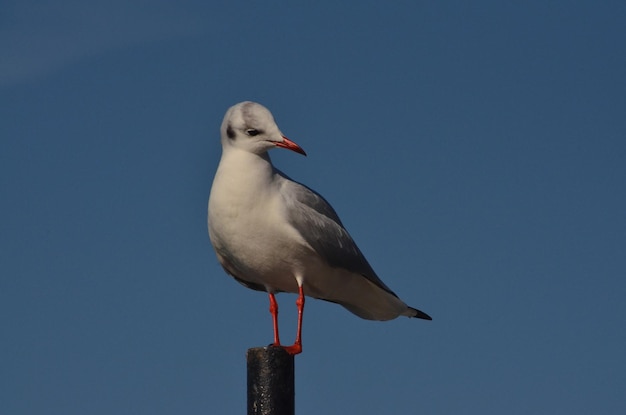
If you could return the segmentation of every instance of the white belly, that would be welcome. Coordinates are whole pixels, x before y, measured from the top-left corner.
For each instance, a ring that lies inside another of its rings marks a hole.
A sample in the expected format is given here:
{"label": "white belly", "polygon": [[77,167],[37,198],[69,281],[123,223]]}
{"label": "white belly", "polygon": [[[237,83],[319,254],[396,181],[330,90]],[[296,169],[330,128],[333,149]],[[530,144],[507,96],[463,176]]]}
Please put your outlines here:
{"label": "white belly", "polygon": [[311,255],[311,249],[285,219],[284,207],[278,192],[268,192],[266,187],[272,183],[271,176],[265,177],[259,174],[249,175],[231,171],[221,163],[213,184],[209,201],[209,234],[219,260],[229,273],[242,280],[262,285],[269,289],[275,289],[288,292],[297,292],[296,274],[301,276],[304,268],[301,259]]}

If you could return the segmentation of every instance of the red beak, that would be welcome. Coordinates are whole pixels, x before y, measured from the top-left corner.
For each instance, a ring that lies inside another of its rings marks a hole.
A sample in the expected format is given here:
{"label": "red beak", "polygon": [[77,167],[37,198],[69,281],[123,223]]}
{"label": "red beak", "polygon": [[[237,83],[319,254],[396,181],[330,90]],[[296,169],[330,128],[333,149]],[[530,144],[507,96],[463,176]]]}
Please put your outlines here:
{"label": "red beak", "polygon": [[286,137],[282,135],[283,141],[284,142],[274,142],[277,147],[285,148],[306,156],[306,154],[304,150],[297,144]]}

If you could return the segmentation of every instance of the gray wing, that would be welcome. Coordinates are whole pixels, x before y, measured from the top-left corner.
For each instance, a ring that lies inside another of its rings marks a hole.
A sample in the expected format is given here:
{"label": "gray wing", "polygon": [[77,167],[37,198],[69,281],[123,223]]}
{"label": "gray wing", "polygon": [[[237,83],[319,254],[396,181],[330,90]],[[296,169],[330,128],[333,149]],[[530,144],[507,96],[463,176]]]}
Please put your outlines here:
{"label": "gray wing", "polygon": [[323,197],[311,189],[299,183],[292,181],[282,174],[285,179],[281,185],[281,194],[287,206],[287,220],[313,248],[331,267],[342,268],[351,272],[360,274],[379,287],[397,297],[380,279],[369,264],[341,222],[336,212]]}

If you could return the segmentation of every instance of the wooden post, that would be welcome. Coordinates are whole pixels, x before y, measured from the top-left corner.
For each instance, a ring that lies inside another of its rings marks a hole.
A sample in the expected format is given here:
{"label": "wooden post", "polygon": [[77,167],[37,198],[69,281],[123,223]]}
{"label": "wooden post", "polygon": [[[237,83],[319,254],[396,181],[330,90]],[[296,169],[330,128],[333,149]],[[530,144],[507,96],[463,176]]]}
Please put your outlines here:
{"label": "wooden post", "polygon": [[247,415],[294,415],[295,411],[294,364],[294,356],[289,354],[281,347],[266,346],[268,347],[247,349]]}

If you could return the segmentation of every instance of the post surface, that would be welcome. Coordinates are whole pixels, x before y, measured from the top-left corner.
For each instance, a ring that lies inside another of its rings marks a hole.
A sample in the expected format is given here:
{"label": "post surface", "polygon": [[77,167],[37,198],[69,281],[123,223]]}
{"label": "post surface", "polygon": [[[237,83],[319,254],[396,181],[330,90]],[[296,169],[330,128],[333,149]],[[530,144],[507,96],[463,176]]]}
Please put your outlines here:
{"label": "post surface", "polygon": [[295,409],[294,364],[294,357],[286,352],[283,348],[268,346],[269,347],[252,348],[247,350],[247,415],[294,415]]}

